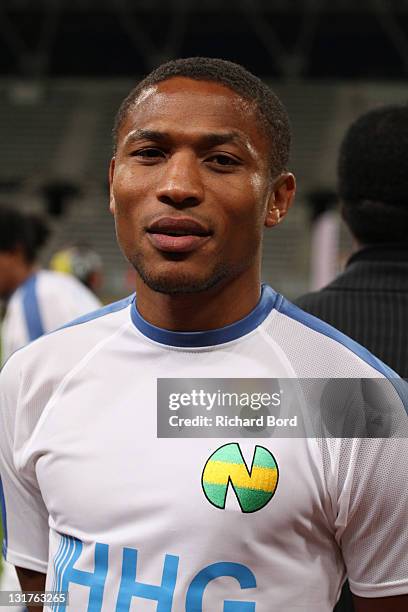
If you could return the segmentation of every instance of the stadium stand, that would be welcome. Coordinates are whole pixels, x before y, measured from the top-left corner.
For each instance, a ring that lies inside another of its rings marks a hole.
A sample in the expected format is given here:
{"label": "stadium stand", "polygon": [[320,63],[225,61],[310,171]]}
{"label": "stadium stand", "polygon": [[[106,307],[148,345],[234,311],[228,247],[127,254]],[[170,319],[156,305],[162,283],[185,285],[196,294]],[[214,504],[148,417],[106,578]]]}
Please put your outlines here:
{"label": "stadium stand", "polygon": [[[15,179],[21,179],[21,190],[13,195],[16,205],[40,209],[43,205],[40,189],[47,181],[68,180],[78,184],[82,193],[73,198],[63,218],[54,222],[55,235],[44,255],[45,259],[69,241],[86,242],[103,255],[107,299],[119,297],[126,292],[124,284],[125,265],[114,238],[113,221],[108,212],[107,169],[112,149],[110,133],[114,115],[120,101],[133,84],[130,80],[105,80],[55,80],[42,90],[38,99],[30,102],[15,96],[15,88],[11,82],[0,84],[0,119],[6,130],[5,139],[0,142],[0,154],[3,160],[0,170],[0,187]],[[288,107],[293,129],[293,153],[290,168],[295,172],[298,182],[298,195],[294,209],[283,224],[265,236],[263,279],[291,298],[308,289],[309,245],[309,232],[303,230],[308,222],[307,212],[304,206],[305,194],[316,187],[333,186],[335,181],[335,154],[344,126],[365,108],[387,101],[403,99],[407,89],[400,85],[380,85],[317,84],[295,81],[288,84],[271,84]],[[342,244],[344,249],[349,246],[348,238],[343,231]]]}

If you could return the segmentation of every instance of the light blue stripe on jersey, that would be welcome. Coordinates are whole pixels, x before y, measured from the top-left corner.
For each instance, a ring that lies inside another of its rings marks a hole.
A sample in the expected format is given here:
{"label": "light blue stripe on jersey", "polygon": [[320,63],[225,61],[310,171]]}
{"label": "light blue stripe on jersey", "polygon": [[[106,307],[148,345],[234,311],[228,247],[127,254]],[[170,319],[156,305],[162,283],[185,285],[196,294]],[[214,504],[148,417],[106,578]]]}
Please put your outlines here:
{"label": "light blue stripe on jersey", "polygon": [[[58,564],[56,576],[56,591],[59,592],[61,591],[62,580],[63,574],[71,559],[75,551],[75,544],[74,539],[68,536],[62,536],[64,543],[63,549],[64,551],[61,561]],[[61,604],[64,609],[65,608],[64,604],[55,603],[53,608],[53,612],[57,612],[59,611]]]}
{"label": "light blue stripe on jersey", "polygon": [[53,560],[53,571],[54,573],[52,587],[52,591],[56,591],[56,579],[57,565],[59,558],[59,556],[62,550],[63,544],[63,539],[60,535],[60,541],[59,546]]}
{"label": "light blue stripe on jersey", "polygon": [[266,318],[274,307],[278,295],[272,288],[267,285],[262,285],[261,296],[255,308],[244,318],[236,322],[221,328],[211,330],[188,332],[180,332],[172,331],[157,327],[146,321],[137,310],[136,303],[132,303],[131,313],[132,321],[142,334],[155,341],[169,346],[186,347],[199,347],[212,346],[225,343],[239,338],[249,333],[257,328]]}
{"label": "light blue stripe on jersey", "polygon": [[398,374],[369,351],[358,343],[327,323],[304,311],[281,296],[276,305],[276,309],[283,314],[303,324],[313,330],[332,339],[347,348],[390,381],[394,387],[402,401],[406,411],[408,414],[408,384]]}
{"label": "light blue stripe on jersey", "polygon": [[68,548],[69,544],[69,540],[66,536],[62,535],[61,538],[62,544],[61,549],[55,564],[56,569],[55,578],[55,589],[58,590],[59,586],[58,584],[60,575],[60,569],[62,564],[63,564],[66,557],[69,552]]}
{"label": "light blue stripe on jersey", "polygon": [[3,487],[1,477],[0,478],[0,497],[1,511],[2,521],[3,537],[2,550],[4,558],[6,557],[8,543],[7,530],[7,523],[6,508]]}
{"label": "light blue stripe on jersey", "polygon": [[64,536],[67,541],[67,549],[59,568],[59,574],[57,582],[57,590],[61,592],[61,587],[64,573],[73,555],[75,548],[75,543],[73,538],[69,536]]}
{"label": "light blue stripe on jersey", "polygon": [[23,308],[25,320],[30,341],[32,341],[43,335],[45,331],[42,320],[39,306],[37,290],[37,275],[35,274],[30,276],[21,287]]}
{"label": "light blue stripe on jersey", "polygon": [[[66,558],[69,553],[69,541],[67,537],[62,535],[61,537],[62,545],[60,548],[60,552],[55,559],[55,571],[54,580],[53,584],[56,586],[52,587],[58,592],[59,588],[60,574],[60,569]],[[57,604],[54,604],[53,610],[57,608]]]}

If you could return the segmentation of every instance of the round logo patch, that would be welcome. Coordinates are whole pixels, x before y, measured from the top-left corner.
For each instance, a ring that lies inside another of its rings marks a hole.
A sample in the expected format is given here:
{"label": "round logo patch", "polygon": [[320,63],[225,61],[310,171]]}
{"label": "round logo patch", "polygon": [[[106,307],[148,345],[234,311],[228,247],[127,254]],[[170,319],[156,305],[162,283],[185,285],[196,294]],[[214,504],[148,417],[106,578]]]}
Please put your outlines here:
{"label": "round logo patch", "polygon": [[202,476],[202,486],[205,496],[211,504],[220,509],[225,509],[226,499],[229,486],[231,485],[236,496],[242,512],[249,513],[257,511],[264,507],[272,498],[277,488],[279,477],[279,468],[273,455],[267,448],[256,445],[251,467],[248,471],[239,443],[230,443],[220,447],[210,456],[205,465]]}

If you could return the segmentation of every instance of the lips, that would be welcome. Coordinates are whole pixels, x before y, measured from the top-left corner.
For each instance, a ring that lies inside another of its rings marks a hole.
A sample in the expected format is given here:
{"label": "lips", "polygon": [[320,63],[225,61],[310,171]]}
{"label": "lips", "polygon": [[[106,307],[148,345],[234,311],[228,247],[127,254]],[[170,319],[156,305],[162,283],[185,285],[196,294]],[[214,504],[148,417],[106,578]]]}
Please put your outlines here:
{"label": "lips", "polygon": [[200,247],[211,238],[212,232],[202,224],[192,218],[182,217],[164,217],[152,223],[146,230],[148,237],[153,245],[159,250],[167,252],[188,252],[193,251]]}
{"label": "lips", "polygon": [[208,236],[211,232],[204,226],[202,224],[191,218],[183,217],[163,217],[150,225],[147,229],[148,233],[163,234],[176,236],[187,235]]}

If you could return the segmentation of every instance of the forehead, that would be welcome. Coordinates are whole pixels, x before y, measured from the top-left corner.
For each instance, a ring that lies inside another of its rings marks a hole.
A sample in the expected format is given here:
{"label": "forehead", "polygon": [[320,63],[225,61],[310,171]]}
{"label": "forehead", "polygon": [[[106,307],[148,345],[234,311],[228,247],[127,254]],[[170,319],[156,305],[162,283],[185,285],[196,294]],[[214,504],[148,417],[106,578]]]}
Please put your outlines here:
{"label": "forehead", "polygon": [[131,106],[119,130],[118,139],[119,144],[132,131],[139,128],[162,129],[167,131],[172,130],[176,133],[195,133],[199,135],[215,131],[239,131],[252,147],[262,150],[268,145],[258,117],[255,103],[247,100],[231,89],[219,83],[208,81],[199,81],[183,77],[173,77],[143,90],[138,98]]}

